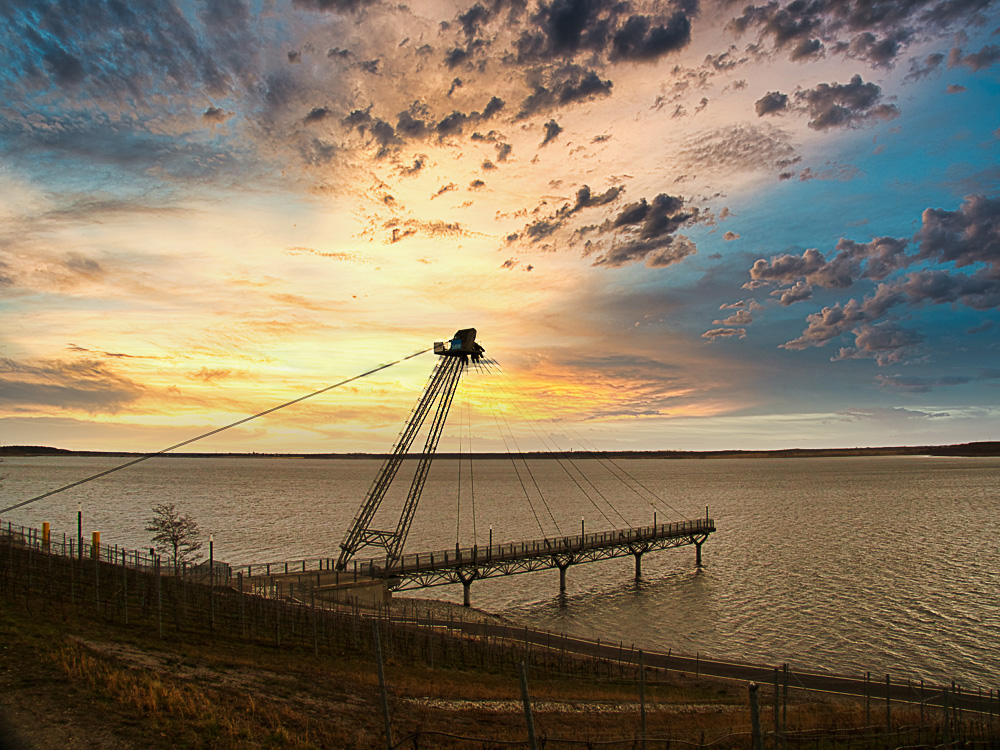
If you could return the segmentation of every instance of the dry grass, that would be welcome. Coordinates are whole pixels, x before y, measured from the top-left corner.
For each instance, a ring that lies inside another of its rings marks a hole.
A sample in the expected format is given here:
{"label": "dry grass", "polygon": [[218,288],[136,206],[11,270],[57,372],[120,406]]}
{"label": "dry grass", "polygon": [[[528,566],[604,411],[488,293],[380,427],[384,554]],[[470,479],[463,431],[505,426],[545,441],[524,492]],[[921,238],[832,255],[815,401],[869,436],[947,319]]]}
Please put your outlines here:
{"label": "dry grass", "polygon": [[[110,748],[120,738],[124,747],[255,748],[368,748],[384,746],[376,668],[367,654],[323,650],[318,657],[309,648],[281,648],[235,637],[168,633],[163,640],[142,629],[130,629],[94,615],[91,607],[33,607],[0,599],[0,640],[8,647],[0,652],[6,677],[0,688],[31,684],[39,716],[64,711],[68,722],[100,728],[111,740],[101,743]],[[422,731],[419,748],[483,747],[447,735],[521,743],[526,735],[518,678],[510,670],[436,669],[388,659],[386,665],[393,730],[397,741]],[[619,741],[629,747],[640,732],[638,689],[635,680],[531,670],[530,683],[538,734],[547,738],[571,738],[578,741]],[[646,684],[648,735],[718,748],[746,750],[750,745],[750,721],[745,684],[672,673],[666,681]],[[864,708],[856,702],[818,697],[805,699],[794,694],[788,709],[788,728],[797,731],[857,727],[864,719]],[[771,694],[766,686],[761,690],[763,730],[771,729]],[[41,750],[67,750],[74,745],[32,743]],[[916,721],[896,708],[896,721]]]}

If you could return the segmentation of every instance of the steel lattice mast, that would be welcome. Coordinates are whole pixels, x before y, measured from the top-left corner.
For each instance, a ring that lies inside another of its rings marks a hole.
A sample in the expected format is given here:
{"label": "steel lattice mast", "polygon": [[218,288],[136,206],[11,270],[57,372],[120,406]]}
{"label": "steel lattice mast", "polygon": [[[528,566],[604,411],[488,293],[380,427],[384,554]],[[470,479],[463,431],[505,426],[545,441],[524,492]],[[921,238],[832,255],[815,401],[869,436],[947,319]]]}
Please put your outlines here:
{"label": "steel lattice mast", "polygon": [[[424,390],[394,446],[392,453],[387,457],[353,520],[349,529],[340,545],[341,552],[336,565],[338,570],[343,570],[352,556],[366,546],[385,548],[388,564],[396,562],[400,557],[460,379],[470,359],[477,361],[485,350],[475,342],[476,329],[465,329],[457,332],[450,342],[435,342],[434,351],[440,357]],[[436,402],[436,408],[420,459],[395,530],[371,530],[370,525],[412,444]]]}

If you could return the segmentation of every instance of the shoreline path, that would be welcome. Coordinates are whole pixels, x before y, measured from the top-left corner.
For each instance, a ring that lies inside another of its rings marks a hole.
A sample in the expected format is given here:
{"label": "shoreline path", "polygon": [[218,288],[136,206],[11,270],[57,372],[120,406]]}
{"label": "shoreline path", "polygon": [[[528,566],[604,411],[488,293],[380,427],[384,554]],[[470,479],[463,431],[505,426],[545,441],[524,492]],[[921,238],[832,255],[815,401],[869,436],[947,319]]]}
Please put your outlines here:
{"label": "shoreline path", "polygon": [[[922,704],[943,709],[946,687],[922,682],[894,681],[887,675],[866,679],[828,673],[792,670],[785,671],[785,665],[770,666],[713,659],[676,653],[644,650],[641,655],[645,666],[664,670],[772,686],[776,678],[782,691],[786,680],[789,688],[844,696],[873,702],[877,701],[884,706],[887,696],[890,703]],[[413,599],[418,609],[427,611],[427,615],[392,614],[393,620],[425,627],[445,628],[468,637],[494,638],[574,655],[601,659],[610,663],[637,666],[640,651],[634,647],[573,636],[504,622],[504,618],[476,610],[477,620],[461,619],[442,613],[455,610],[447,603],[435,600]],[[991,691],[985,697],[980,689],[960,690],[953,685],[947,689],[948,709],[985,713],[1000,712],[1000,692]]]}

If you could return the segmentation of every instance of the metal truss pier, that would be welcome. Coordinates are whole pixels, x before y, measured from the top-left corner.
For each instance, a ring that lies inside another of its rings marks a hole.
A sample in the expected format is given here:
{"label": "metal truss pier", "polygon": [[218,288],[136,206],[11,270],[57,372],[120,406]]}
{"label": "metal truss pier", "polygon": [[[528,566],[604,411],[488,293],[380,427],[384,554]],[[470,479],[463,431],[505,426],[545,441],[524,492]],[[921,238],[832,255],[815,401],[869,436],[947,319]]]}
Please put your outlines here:
{"label": "metal truss pier", "polygon": [[714,521],[706,515],[703,519],[658,524],[642,527],[516,542],[405,554],[396,559],[378,559],[357,561],[357,574],[367,578],[384,579],[390,589],[400,591],[457,583],[464,584],[464,605],[470,606],[470,585],[476,580],[556,568],[560,569],[560,591],[565,591],[565,570],[572,565],[631,555],[635,557],[636,577],[641,576],[641,556],[647,552],[689,545],[696,547],[696,564],[701,567],[701,546],[715,529]]}

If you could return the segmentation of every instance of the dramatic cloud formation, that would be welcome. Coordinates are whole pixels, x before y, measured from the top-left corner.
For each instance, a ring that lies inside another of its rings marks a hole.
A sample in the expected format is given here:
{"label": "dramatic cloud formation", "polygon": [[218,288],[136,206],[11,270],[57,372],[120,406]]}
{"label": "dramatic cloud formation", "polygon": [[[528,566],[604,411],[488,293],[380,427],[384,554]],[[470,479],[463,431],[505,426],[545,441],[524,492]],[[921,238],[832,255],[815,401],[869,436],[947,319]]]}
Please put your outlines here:
{"label": "dramatic cloud formation", "polygon": [[598,266],[619,267],[642,259],[650,268],[665,267],[679,262],[696,251],[694,244],[686,237],[676,234],[677,230],[698,217],[697,209],[683,210],[683,199],[665,194],[659,194],[650,203],[644,198],[637,202],[625,206],[618,215],[604,223],[600,229],[601,233],[615,232],[615,238],[611,244],[593,263]]}
{"label": "dramatic cloud formation", "polygon": [[[864,83],[859,75],[854,75],[848,84],[819,84],[814,89],[794,91],[794,109],[804,112],[811,118],[808,123],[811,128],[824,131],[836,127],[852,127],[878,120],[890,120],[899,116],[899,109],[893,104],[881,103],[882,95],[880,87],[872,83]],[[776,92],[770,92],[756,102],[755,108],[758,116],[770,115],[784,111],[789,108],[787,95]]]}
{"label": "dramatic cloud formation", "polygon": [[[841,238],[831,258],[812,248],[800,256],[782,255],[756,261],[750,271],[751,280],[744,287],[752,290],[773,285],[783,287],[769,293],[784,306],[812,299],[812,288],[851,289],[864,280],[879,282],[871,295],[826,307],[807,316],[807,327],[801,336],[782,345],[791,350],[823,345],[849,331],[855,334],[855,347],[842,349],[835,360],[872,356],[882,365],[900,363],[923,339],[918,333],[883,319],[900,307],[925,305],[960,304],[976,310],[1000,310],[1000,200],[969,195],[956,211],[928,208],[922,214],[922,226],[911,239],[881,237],[864,244]],[[957,269],[971,269],[965,274]]]}

